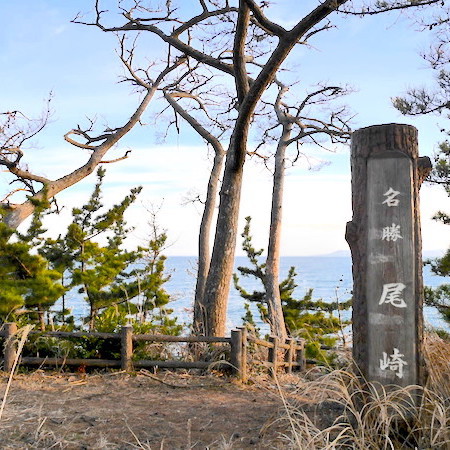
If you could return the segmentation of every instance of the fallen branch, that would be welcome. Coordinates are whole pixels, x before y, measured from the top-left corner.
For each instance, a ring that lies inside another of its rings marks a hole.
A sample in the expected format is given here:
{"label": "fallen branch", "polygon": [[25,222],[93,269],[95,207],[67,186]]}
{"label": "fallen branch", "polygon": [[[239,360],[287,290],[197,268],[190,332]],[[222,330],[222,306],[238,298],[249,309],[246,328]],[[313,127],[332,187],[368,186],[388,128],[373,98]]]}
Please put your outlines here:
{"label": "fallen branch", "polygon": [[195,385],[184,385],[172,383],[163,380],[145,369],[141,369],[138,373],[139,374],[150,378],[163,384],[175,389],[176,388],[191,388],[204,387],[204,385],[203,384]]}

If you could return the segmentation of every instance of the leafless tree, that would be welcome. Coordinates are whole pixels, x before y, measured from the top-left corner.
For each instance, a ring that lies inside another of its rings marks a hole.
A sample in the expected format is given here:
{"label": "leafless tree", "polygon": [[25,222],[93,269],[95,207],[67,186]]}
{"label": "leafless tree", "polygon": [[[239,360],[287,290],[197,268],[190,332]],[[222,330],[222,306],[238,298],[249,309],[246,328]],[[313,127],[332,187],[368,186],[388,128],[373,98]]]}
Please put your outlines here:
{"label": "leafless tree", "polygon": [[194,304],[193,328],[198,333],[202,333],[205,314],[202,305],[203,294],[210,263],[210,237],[216,204],[216,200],[219,188],[225,157],[225,150],[220,140],[222,132],[217,136],[214,135],[209,131],[191,114],[176,99],[176,97],[187,98],[200,103],[200,108],[207,114],[205,107],[197,97],[193,95],[180,95],[180,92],[171,92],[165,91],[164,96],[176,113],[190,124],[195,131],[213,148],[214,154],[214,158],[208,182],[199,233],[198,244],[198,265]]}
{"label": "leafless tree", "polygon": [[[237,233],[237,225],[244,164],[248,150],[247,146],[253,121],[262,96],[267,93],[283,63],[296,45],[304,45],[318,33],[330,29],[330,21],[344,5],[349,5],[348,13],[377,13],[409,7],[435,4],[439,0],[399,0],[383,2],[374,2],[373,7],[348,0],[321,0],[315,8],[309,10],[303,5],[297,5],[293,14],[298,14],[298,20],[292,28],[288,29],[269,19],[266,13],[267,2],[257,2],[253,0],[240,0],[235,2],[215,0],[211,1],[204,0],[176,6],[174,1],[166,2],[162,9],[152,8],[152,3],[136,0],[129,3],[119,2],[121,16],[120,23],[96,0],[93,20],[78,17],[75,21],[100,28],[104,32],[126,33],[140,31],[149,33],[169,45],[172,53],[182,55],[195,64],[199,63],[206,70],[231,77],[235,92],[234,119],[228,146],[220,194],[220,201],[213,248],[201,305],[205,314],[204,333],[211,335],[224,335],[228,295],[232,273]],[[227,41],[232,35],[231,60],[224,52],[223,40]],[[255,54],[256,41],[269,38],[268,46]]]}
{"label": "leafless tree", "polygon": [[[130,79],[144,91],[143,97],[136,109],[125,124],[113,129],[109,128],[98,134],[94,130],[95,121],[90,121],[89,126],[85,128],[79,126],[67,132],[64,136],[65,141],[79,149],[88,150],[88,160],[82,165],[73,169],[65,175],[57,179],[51,179],[40,175],[31,169],[23,162],[26,152],[25,145],[41,131],[47,125],[50,115],[50,101],[40,117],[36,118],[29,118],[23,113],[19,111],[4,112],[0,124],[0,163],[12,176],[11,183],[20,187],[11,190],[1,202],[2,216],[2,221],[12,228],[17,228],[26,218],[32,214],[39,202],[46,202],[54,198],[57,194],[80,181],[92,173],[99,164],[119,161],[127,157],[128,153],[116,159],[106,161],[104,157],[133,127],[139,123],[144,112],[159,88],[164,78],[172,71],[184,63],[184,58],[176,58],[168,62],[154,80],[150,79],[148,70],[144,79],[140,73],[134,71],[132,65],[134,51],[133,47],[127,50],[123,37],[120,41],[119,57],[128,71]],[[12,197],[19,191],[26,193],[27,199],[21,203],[12,203]]]}
{"label": "leafless tree", "polygon": [[[284,321],[279,285],[280,281],[280,258],[283,200],[287,155],[287,151],[290,146],[295,146],[296,154],[292,163],[302,154],[301,146],[310,143],[324,147],[323,139],[327,138],[331,144],[340,143],[345,143],[350,137],[351,132],[349,124],[350,116],[345,107],[338,107],[331,109],[330,102],[346,93],[346,89],[338,86],[321,86],[308,93],[302,101],[291,106],[283,99],[289,88],[276,80],[279,91],[273,106],[276,114],[275,125],[266,127],[265,138],[274,132],[278,132],[276,152],[274,156],[273,183],[270,228],[265,273],[263,279],[268,310],[268,318],[272,334],[284,339],[286,335],[286,327]],[[325,107],[325,111],[320,111],[321,106]]]}

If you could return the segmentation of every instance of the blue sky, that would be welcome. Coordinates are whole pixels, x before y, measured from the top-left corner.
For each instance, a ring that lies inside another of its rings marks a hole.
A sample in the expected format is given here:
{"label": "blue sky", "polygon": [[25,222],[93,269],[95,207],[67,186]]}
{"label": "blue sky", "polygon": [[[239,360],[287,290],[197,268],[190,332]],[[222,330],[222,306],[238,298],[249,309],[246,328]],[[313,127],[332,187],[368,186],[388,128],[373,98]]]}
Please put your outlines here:
{"label": "blue sky", "polygon": [[[62,175],[67,169],[83,162],[87,155],[64,143],[63,134],[78,124],[86,124],[85,117],[97,117],[98,122],[115,126],[122,125],[140,99],[124,84],[117,84],[118,76],[123,73],[115,51],[116,38],[95,28],[69,23],[77,12],[90,10],[91,1],[23,0],[19,2],[0,2],[0,62],[2,69],[0,77],[0,107],[2,111],[18,109],[32,116],[39,113],[49,92],[53,93],[53,114],[51,123],[35,141],[36,146],[27,159],[30,167],[52,178]],[[419,128],[421,155],[431,155],[441,136],[437,117],[413,119],[402,117],[391,105],[390,99],[410,87],[431,84],[431,73],[418,54],[429,46],[431,35],[417,31],[408,17],[397,14],[362,19],[345,17],[337,20],[338,28],[320,34],[311,42],[312,48],[300,47],[293,52],[287,63],[291,71],[286,77],[294,77],[307,86],[320,80],[352,85],[354,92],[344,99],[354,113],[353,128],[391,122],[410,123]],[[168,231],[171,244],[167,254],[192,255],[196,254],[196,238],[201,210],[193,205],[182,205],[190,194],[204,192],[210,164],[205,145],[184,126],[180,135],[171,136],[163,144],[154,135],[158,127],[151,126],[134,129],[108,158],[120,156],[125,149],[134,149],[128,160],[106,167],[105,203],[111,203],[124,196],[129,188],[139,184],[145,186],[140,201],[130,212],[130,222],[137,227],[131,237],[134,243],[146,236],[146,220],[142,213],[142,205],[160,205],[159,221]],[[344,238],[345,222],[351,219],[349,154],[347,147],[337,147],[334,154],[308,148],[314,160],[330,161],[329,165],[319,170],[309,170],[305,162],[289,170],[286,188],[283,255],[322,254],[347,248]],[[260,165],[248,160],[241,210],[242,217],[253,216],[255,244],[265,246],[269,220],[271,182],[269,173]],[[450,243],[448,229],[429,220],[437,208],[445,209],[448,204],[447,196],[437,188],[422,188],[422,213],[424,248],[430,250],[446,248]],[[68,221],[70,208],[86,200],[95,180],[92,176],[61,194],[58,201],[64,208],[62,216],[51,218],[49,225],[52,231],[61,230]],[[291,20],[294,1],[280,1],[278,7],[273,6],[269,14],[285,23]],[[2,174],[0,180],[2,192],[7,191],[6,176]],[[156,104],[150,108],[147,118],[156,110]],[[315,5],[314,0],[301,3]]]}

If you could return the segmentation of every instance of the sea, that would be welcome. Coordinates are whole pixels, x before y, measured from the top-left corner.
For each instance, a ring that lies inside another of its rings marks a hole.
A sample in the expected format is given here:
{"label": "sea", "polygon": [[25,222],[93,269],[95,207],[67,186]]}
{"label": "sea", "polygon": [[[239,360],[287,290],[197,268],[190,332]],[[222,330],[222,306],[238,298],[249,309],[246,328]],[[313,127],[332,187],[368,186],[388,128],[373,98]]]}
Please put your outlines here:
{"label": "sea", "polygon": [[[291,266],[295,267],[297,275],[296,280],[297,287],[294,293],[300,299],[309,289],[313,289],[313,299],[320,299],[331,302],[348,300],[352,295],[352,285],[351,258],[347,256],[307,256],[295,257],[281,257],[280,264],[281,279],[286,276]],[[185,325],[187,330],[192,318],[193,300],[195,288],[195,278],[197,261],[196,257],[180,256],[168,256],[166,262],[166,274],[170,275],[170,279],[165,285],[166,290],[170,295],[172,299],[169,305],[179,322]],[[231,285],[229,297],[227,323],[228,332],[237,326],[241,326],[244,313],[244,301],[235,288]],[[87,305],[80,295],[74,293],[67,298],[67,307],[71,308],[76,320],[88,314]],[[450,327],[440,316],[438,311],[431,307],[424,307],[424,317],[426,325],[445,329],[450,333]],[[424,285],[436,288],[439,284],[450,283],[450,277],[438,277],[432,273],[429,266],[424,266]],[[240,276],[240,283],[248,291],[261,290],[261,285],[256,279]],[[268,331],[266,324],[260,322],[256,307],[252,307],[256,324],[263,333]],[[248,266],[248,259],[244,256],[238,256],[235,260],[235,272],[239,274],[237,270],[237,266]],[[344,311],[342,315],[344,319],[350,319],[352,311]]]}

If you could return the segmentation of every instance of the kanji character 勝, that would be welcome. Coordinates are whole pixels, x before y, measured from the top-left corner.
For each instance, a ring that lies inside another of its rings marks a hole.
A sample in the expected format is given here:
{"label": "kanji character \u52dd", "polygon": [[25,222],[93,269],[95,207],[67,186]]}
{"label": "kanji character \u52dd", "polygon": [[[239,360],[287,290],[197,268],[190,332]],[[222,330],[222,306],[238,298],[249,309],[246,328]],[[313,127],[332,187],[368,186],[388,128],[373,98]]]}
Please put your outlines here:
{"label": "kanji character \u52dd", "polygon": [[393,223],[392,226],[388,226],[383,228],[382,231],[382,235],[381,239],[383,240],[390,241],[396,241],[399,239],[403,239],[402,235],[401,237],[400,225],[395,225],[397,224]]}

